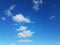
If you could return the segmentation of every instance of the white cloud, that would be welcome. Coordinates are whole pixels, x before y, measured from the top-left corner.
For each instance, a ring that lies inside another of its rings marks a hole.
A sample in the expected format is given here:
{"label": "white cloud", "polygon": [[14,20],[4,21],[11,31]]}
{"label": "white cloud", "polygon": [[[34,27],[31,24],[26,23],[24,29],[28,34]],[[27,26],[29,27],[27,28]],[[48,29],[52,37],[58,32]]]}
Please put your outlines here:
{"label": "white cloud", "polygon": [[2,20],[6,20],[6,18],[5,17],[1,17]]}
{"label": "white cloud", "polygon": [[16,42],[26,42],[24,43],[32,42],[32,40],[25,39],[23,40],[19,40]]}
{"label": "white cloud", "polygon": [[23,22],[27,23],[31,23],[30,19],[29,19],[25,17],[21,14],[17,14],[17,15],[12,17],[14,21],[15,21],[19,23]]}
{"label": "white cloud", "polygon": [[36,11],[40,10],[39,9],[39,7],[42,3],[43,5],[43,0],[33,0],[33,7],[32,8]]}
{"label": "white cloud", "polygon": [[55,18],[54,14],[53,16],[49,17],[49,19],[53,20]]}
{"label": "white cloud", "polygon": [[17,45],[13,43],[12,43],[11,45]]}
{"label": "white cloud", "polygon": [[27,27],[25,26],[21,26],[16,30],[19,31],[23,31],[27,30]]}
{"label": "white cloud", "polygon": [[26,30],[28,31],[19,32],[17,35],[18,38],[26,38],[32,36],[32,34],[35,33],[30,31],[30,30]]}

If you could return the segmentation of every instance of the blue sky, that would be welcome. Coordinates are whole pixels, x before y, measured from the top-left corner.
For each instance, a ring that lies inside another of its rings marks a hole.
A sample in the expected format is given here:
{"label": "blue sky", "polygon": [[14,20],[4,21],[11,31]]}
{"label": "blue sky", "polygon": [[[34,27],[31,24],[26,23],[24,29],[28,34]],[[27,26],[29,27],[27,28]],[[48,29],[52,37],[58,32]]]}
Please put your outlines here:
{"label": "blue sky", "polygon": [[0,45],[60,45],[60,0],[0,0]]}

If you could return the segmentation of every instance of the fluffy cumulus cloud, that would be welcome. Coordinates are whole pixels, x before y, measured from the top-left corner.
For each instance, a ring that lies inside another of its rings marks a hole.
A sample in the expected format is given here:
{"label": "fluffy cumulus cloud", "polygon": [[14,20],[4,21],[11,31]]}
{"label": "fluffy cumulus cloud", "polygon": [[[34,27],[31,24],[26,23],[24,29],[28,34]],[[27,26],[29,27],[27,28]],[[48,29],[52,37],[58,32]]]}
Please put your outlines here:
{"label": "fluffy cumulus cloud", "polygon": [[32,32],[29,30],[26,31],[20,32],[17,34],[18,39],[19,38],[26,38],[32,36],[34,32]]}
{"label": "fluffy cumulus cloud", "polygon": [[33,0],[33,7],[32,8],[36,11],[40,10],[39,9],[39,7],[42,3],[43,5],[43,0]]}
{"label": "fluffy cumulus cloud", "polygon": [[21,14],[18,14],[12,17],[14,21],[18,22],[19,23],[23,22],[27,23],[31,23],[30,19],[29,19],[25,17]]}
{"label": "fluffy cumulus cloud", "polygon": [[19,31],[23,31],[27,30],[27,27],[25,26],[21,26],[16,30]]}
{"label": "fluffy cumulus cloud", "polygon": [[6,18],[5,17],[1,17],[2,20],[6,20]]}
{"label": "fluffy cumulus cloud", "polygon": [[15,5],[11,5],[9,8],[4,11],[7,16],[12,16],[13,15],[11,11],[15,8]]}
{"label": "fluffy cumulus cloud", "polygon": [[32,42],[32,40],[25,39],[23,40],[19,40],[16,42],[26,42],[24,43]]}

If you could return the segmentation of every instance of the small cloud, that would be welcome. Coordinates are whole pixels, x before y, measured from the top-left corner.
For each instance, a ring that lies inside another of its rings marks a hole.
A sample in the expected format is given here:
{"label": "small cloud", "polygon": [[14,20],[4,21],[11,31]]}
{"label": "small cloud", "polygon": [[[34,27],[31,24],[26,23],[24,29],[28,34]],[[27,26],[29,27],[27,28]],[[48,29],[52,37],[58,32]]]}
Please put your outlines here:
{"label": "small cloud", "polygon": [[11,45],[17,45],[13,43],[12,43]]}
{"label": "small cloud", "polygon": [[27,27],[25,26],[21,26],[16,30],[19,31],[23,31],[27,30]]}
{"label": "small cloud", "polygon": [[12,17],[14,21],[15,21],[19,23],[23,22],[27,23],[31,23],[30,19],[29,19],[25,17],[21,14],[17,14],[17,15]]}
{"label": "small cloud", "polygon": [[60,42],[56,42],[56,45],[60,45]]}
{"label": "small cloud", "polygon": [[8,8],[5,12],[6,15],[8,16],[12,16],[12,13]]}
{"label": "small cloud", "polygon": [[18,38],[24,38],[31,37],[34,32],[32,32],[29,30],[21,32],[20,32],[17,34]]}
{"label": "small cloud", "polygon": [[56,4],[54,4],[53,3],[52,8],[55,8],[56,6]]}
{"label": "small cloud", "polygon": [[11,12],[15,7],[17,5],[11,5],[9,8],[4,11],[7,16],[12,16],[12,12]]}
{"label": "small cloud", "polygon": [[33,0],[33,3],[36,4],[42,4],[43,2],[43,0]]}
{"label": "small cloud", "polygon": [[43,0],[40,0],[40,4],[43,4]]}
{"label": "small cloud", "polygon": [[16,22],[14,25],[18,25]]}
{"label": "small cloud", "polygon": [[32,40],[24,39],[26,40],[19,40],[16,42],[26,42],[24,43],[32,42]]}
{"label": "small cloud", "polygon": [[36,11],[40,10],[39,9],[38,5],[35,4],[32,8]]}
{"label": "small cloud", "polygon": [[6,20],[6,18],[5,17],[1,17],[2,20]]}
{"label": "small cloud", "polygon": [[39,9],[39,7],[42,3],[43,5],[43,0],[33,0],[33,7],[32,8],[36,11],[40,10]]}
{"label": "small cloud", "polygon": [[55,16],[54,15],[50,17],[49,18],[49,19],[54,20]]}
{"label": "small cloud", "polygon": [[14,9],[16,5],[11,5],[9,8],[9,10],[13,11],[12,10]]}

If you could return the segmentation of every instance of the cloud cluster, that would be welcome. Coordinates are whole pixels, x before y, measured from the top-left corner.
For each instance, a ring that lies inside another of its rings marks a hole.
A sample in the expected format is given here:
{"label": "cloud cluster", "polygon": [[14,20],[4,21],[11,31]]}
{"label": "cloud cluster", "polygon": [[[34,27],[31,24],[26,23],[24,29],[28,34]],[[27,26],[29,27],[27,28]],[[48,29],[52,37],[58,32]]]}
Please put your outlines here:
{"label": "cloud cluster", "polygon": [[[28,38],[33,36],[34,32],[31,31],[32,31],[27,29],[29,27],[26,27],[26,26],[20,26],[17,30],[18,31],[20,32],[17,34],[17,38],[21,38],[22,40],[19,40],[17,42],[32,42],[32,40],[26,40],[26,39],[28,39]],[[23,38],[23,39],[22,38]],[[24,40],[25,39],[25,40]]]}
{"label": "cloud cluster", "polygon": [[[25,24],[25,23],[33,23],[33,22],[31,22],[31,20],[29,18],[25,17],[23,14],[19,13],[19,14],[13,15],[12,11],[14,9],[16,5],[11,5],[7,10],[5,10],[5,13],[7,16],[11,17],[13,21],[17,22],[14,25],[16,25],[17,26],[18,24],[24,23]],[[32,42],[32,40],[28,40],[28,37],[30,37],[33,36],[34,32],[31,31],[32,31],[27,29],[28,28],[27,26],[23,26],[21,25],[16,31],[18,31],[17,36],[18,39],[22,39],[22,40],[18,40],[18,42]],[[5,20],[5,17],[2,17],[2,20]],[[16,44],[11,44],[11,45],[16,45]],[[17,23],[19,23],[17,24]]]}
{"label": "cloud cluster", "polygon": [[21,14],[18,14],[12,17],[14,21],[18,22],[19,23],[25,22],[26,23],[30,23],[31,22],[30,19],[29,19],[25,17]]}
{"label": "cloud cluster", "polygon": [[32,35],[34,32],[29,31],[31,30],[25,30],[27,31],[20,32],[17,34],[18,38],[26,38],[32,36]]}
{"label": "cloud cluster", "polygon": [[33,0],[33,7],[32,8],[36,11],[40,10],[39,9],[39,7],[43,2],[43,0]]}
{"label": "cloud cluster", "polygon": [[25,26],[21,26],[16,30],[19,31],[20,31],[17,35],[18,38],[24,38],[31,37],[32,36],[34,32],[31,32],[33,31],[26,29],[29,28]]}
{"label": "cloud cluster", "polygon": [[9,8],[4,11],[6,15],[12,17],[13,21],[15,21],[19,23],[23,23],[21,22],[27,23],[31,23],[30,19],[27,18],[22,15],[24,14],[16,14],[14,17],[12,11],[15,7],[17,5],[11,5]]}

